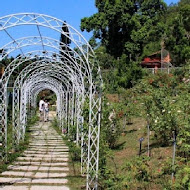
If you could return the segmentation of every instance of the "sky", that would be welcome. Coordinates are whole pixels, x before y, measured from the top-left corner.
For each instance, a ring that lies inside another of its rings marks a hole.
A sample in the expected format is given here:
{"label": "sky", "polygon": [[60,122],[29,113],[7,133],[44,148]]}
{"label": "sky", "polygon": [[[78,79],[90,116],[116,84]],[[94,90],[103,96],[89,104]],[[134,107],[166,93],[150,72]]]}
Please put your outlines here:
{"label": "sky", "polygon": [[[68,24],[69,24],[75,28],[80,31],[80,20],[84,17],[88,17],[97,12],[97,10],[94,4],[95,0],[4,0],[1,2],[0,11],[0,17],[11,14],[16,13],[27,12],[40,13],[56,17],[62,20],[66,20]],[[92,35],[86,32],[82,32],[83,36],[88,40],[90,37]],[[178,2],[178,0],[165,0],[166,4],[174,3]]]}

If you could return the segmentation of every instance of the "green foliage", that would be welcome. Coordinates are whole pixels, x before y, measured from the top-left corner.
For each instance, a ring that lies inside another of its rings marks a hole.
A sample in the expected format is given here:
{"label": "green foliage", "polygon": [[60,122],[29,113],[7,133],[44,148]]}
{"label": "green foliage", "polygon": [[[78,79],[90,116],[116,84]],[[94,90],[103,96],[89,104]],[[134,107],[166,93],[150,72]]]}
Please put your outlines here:
{"label": "green foliage", "polygon": [[116,61],[115,62],[116,67],[112,69],[108,70],[103,70],[103,78],[106,86],[106,90],[111,93],[113,93],[121,88],[129,88],[133,87],[135,83],[137,83],[139,79],[140,79],[146,74],[144,70],[140,67],[139,66],[137,62],[132,62],[134,61],[128,62],[127,63],[127,58],[124,54],[121,58]]}
{"label": "green foliage", "polygon": [[174,177],[173,181],[169,180],[170,181],[165,182],[164,187],[168,189],[176,189],[174,190],[183,189],[189,189],[190,187],[190,162],[185,159],[184,159],[181,157],[177,157],[176,162],[176,163],[173,168],[172,165],[172,161],[173,160],[169,159],[163,164],[162,172],[161,172],[159,177],[163,177],[163,178],[167,175],[171,177],[172,172],[174,172]]}
{"label": "green foliage", "polygon": [[142,68],[140,68],[137,62],[129,62],[127,65],[127,59],[125,55],[124,54],[121,58],[121,59],[118,64],[117,75],[116,75],[118,83],[118,86],[125,88],[129,88],[133,87],[136,82],[140,79],[142,78],[145,73],[143,72]]}
{"label": "green foliage", "polygon": [[[103,189],[152,189],[148,185],[155,181],[159,184],[163,183],[162,187],[166,189],[189,189],[189,163],[190,135],[189,130],[190,122],[189,117],[190,109],[190,85],[189,70],[188,66],[183,70],[170,74],[159,73],[155,75],[149,75],[139,68],[139,64],[143,58],[161,50],[161,42],[164,42],[165,49],[169,50],[172,60],[173,66],[181,66],[187,64],[190,58],[190,40],[189,12],[190,14],[189,0],[182,0],[177,4],[168,6],[162,1],[158,1],[148,0],[146,1],[100,0],[95,1],[98,12],[90,17],[83,18],[81,22],[81,29],[88,32],[93,31],[93,36],[90,42],[95,49],[102,71],[104,82],[106,92],[119,93],[119,103],[110,105],[105,101],[103,104],[100,145],[100,187]],[[174,167],[171,167],[171,159],[162,162],[162,172],[152,174],[151,159],[144,157],[136,158],[127,162],[123,168],[124,175],[111,170],[108,165],[107,161],[110,157],[110,153],[117,145],[122,132],[123,122],[125,118],[129,122],[134,115],[143,116],[150,125],[150,130],[153,131],[153,140],[160,145],[171,146],[173,142],[173,131],[177,136],[177,155],[184,159],[176,163]],[[175,183],[171,184],[170,178],[171,172],[175,172]],[[111,122],[109,119],[110,114],[114,109],[115,115]],[[97,48],[96,39],[102,41]],[[127,89],[125,93],[121,92]]]}
{"label": "green foliage", "polygon": [[59,126],[59,122],[58,122],[57,118],[54,117],[52,122],[51,123],[52,127],[56,129],[57,133],[58,131],[60,135],[61,131],[59,131],[58,126]]}
{"label": "green foliage", "polygon": [[141,56],[143,58],[151,55],[156,52],[160,50],[160,41],[156,41],[158,42],[151,42],[147,44],[143,47],[143,52]]}
{"label": "green foliage", "polygon": [[[189,189],[189,164],[190,134],[189,130],[190,122],[189,118],[190,108],[190,98],[189,94],[190,90],[189,65],[186,65],[184,68],[175,72],[170,74],[164,73],[158,73],[154,75],[150,75],[145,77],[131,89],[125,90],[121,88],[117,90],[120,94],[119,102],[113,107],[116,111],[116,116],[120,118],[120,120],[128,113],[131,115],[142,115],[150,125],[150,129],[153,133],[155,142],[161,145],[171,146],[173,142],[173,132],[175,131],[177,138],[177,153],[176,151],[177,159],[175,165],[172,167],[172,160],[162,161],[162,165],[159,170],[159,173],[152,173],[152,164],[150,158],[138,158],[127,162],[124,168],[126,172],[125,177],[117,174],[105,167],[105,184],[102,182],[107,189],[123,189],[148,188],[152,181],[156,180],[158,184],[162,184],[162,187],[168,189]],[[166,179],[171,179],[171,173],[174,172],[175,179],[172,184],[172,181]],[[119,121],[118,125],[123,125]]]}
{"label": "green foliage", "polygon": [[82,19],[81,24],[81,30],[93,31],[94,37],[101,39],[102,44],[106,46],[107,51],[116,58],[119,57],[124,53],[126,54],[129,61],[130,55],[135,62],[142,51],[143,44],[148,42],[151,36],[151,29],[156,25],[159,18],[164,12],[166,9],[166,4],[159,0],[155,2],[151,0],[147,1],[126,1],[122,0],[114,1],[102,1],[96,0],[96,6],[98,9],[98,13],[95,14],[88,18],[86,17]]}
{"label": "green foliage", "polygon": [[67,127],[69,128],[68,135],[69,139],[73,141],[76,140],[76,126],[75,125],[71,125]]}
{"label": "green foliage", "polygon": [[6,57],[0,61],[0,65],[2,65],[6,67],[11,63],[9,62],[11,62],[15,59],[12,57],[10,58]]}
{"label": "green foliage", "polygon": [[133,88],[125,90],[126,89],[121,88],[117,90],[119,91],[118,92],[120,97],[120,102],[118,104],[118,111],[120,111],[119,115],[120,115],[121,119],[122,118],[126,117],[126,121],[130,124],[133,117],[137,117],[141,116],[142,109],[139,104],[138,101],[138,97],[135,90],[133,90]]}
{"label": "green foliage", "polygon": [[39,120],[39,116],[37,115],[35,115],[30,118],[28,120],[27,126],[29,127],[33,125]]}
{"label": "green foliage", "polygon": [[81,147],[77,146],[75,143],[71,142],[68,143],[68,144],[70,152],[70,154],[72,161],[80,161],[81,159]]}
{"label": "green foliage", "polygon": [[116,190],[114,189],[125,190],[128,186],[127,187],[127,183],[124,187],[122,181],[123,179],[124,178],[119,175],[115,174],[114,172],[107,168],[105,168],[104,171],[104,173],[101,173],[99,181],[100,190],[101,189]]}
{"label": "green foliage", "polygon": [[[100,152],[100,187],[103,189],[153,189],[156,182],[156,187],[167,189],[189,189],[189,163],[190,135],[189,130],[190,122],[189,118],[190,108],[190,98],[189,94],[190,90],[189,65],[186,65],[183,69],[177,70],[173,73],[169,74],[159,72],[154,75],[147,75],[142,79],[131,89],[118,88],[117,90],[119,94],[119,102],[110,104],[106,100],[103,104],[103,113],[101,129]],[[115,147],[117,147],[122,131],[123,122],[122,121],[125,117],[130,118],[134,116],[142,116],[150,123],[150,129],[153,133],[152,140],[157,144],[171,146],[173,142],[173,131],[175,131],[177,136],[177,142],[176,159],[173,167],[171,157],[167,157],[161,161],[157,160],[152,161],[152,158],[142,157],[136,157],[132,159],[127,159],[122,171],[118,172],[118,165],[115,170],[109,167],[108,160],[114,160],[114,153],[112,156],[111,152],[116,151],[115,154],[117,154]],[[118,136],[111,132],[110,127],[115,122],[117,124]],[[114,108],[115,112],[115,116],[111,123],[109,119],[108,119]],[[171,176],[172,172],[174,172],[174,180],[172,183]],[[158,164],[153,162],[161,162],[158,166],[158,168],[153,166]]]}
{"label": "green foliage", "polygon": [[[161,0],[156,1],[152,0],[143,1],[139,0],[131,1],[127,0],[108,0],[104,1],[96,0],[95,2],[98,12],[91,16],[83,18],[81,21],[81,29],[82,31],[86,30],[88,32],[93,31],[93,36],[90,41],[90,42],[96,50],[97,58],[101,66],[106,88],[109,92],[117,91],[119,87],[128,88],[133,87],[133,84],[143,77],[145,73],[140,69],[139,64],[143,58],[161,50],[161,42],[164,43],[164,48],[168,50],[171,56],[172,61],[170,62],[175,66],[181,66],[188,62],[190,58],[190,24],[190,9],[189,0],[182,0],[177,4],[172,4],[168,6]],[[96,39],[101,39],[98,48],[97,46]]]}
{"label": "green foliage", "polygon": [[100,46],[96,49],[95,50],[96,56],[99,61],[101,69],[103,70],[105,69],[109,69],[113,68],[115,64],[115,60],[114,57],[107,53],[106,50],[105,46]]}
{"label": "green foliage", "polygon": [[183,143],[179,146],[183,147],[183,151],[187,151],[189,142],[184,143],[183,138],[184,136],[187,141],[189,133],[185,130],[189,124],[188,114],[189,112],[189,83],[184,83],[186,82],[181,81],[182,76],[176,76],[172,74],[167,74],[158,73],[158,74],[147,77],[140,82],[136,87],[136,92],[139,93],[139,97],[144,106],[145,112],[145,116],[150,125],[151,130],[155,131],[155,136],[161,143],[166,144],[172,142],[173,134],[172,136],[174,130]]}
{"label": "green foliage", "polygon": [[[179,66],[187,62],[190,58],[190,21],[190,6],[188,2],[183,1],[182,3],[182,0],[178,7],[169,7],[169,12],[170,14],[167,15],[168,17],[166,21],[166,25],[167,25],[165,33],[166,39],[166,41],[165,39],[167,49],[172,53],[172,61],[174,65]],[[171,13],[170,9],[173,9]]]}
{"label": "green foliage", "polygon": [[[77,146],[74,142],[76,134],[76,127],[74,126],[70,126],[70,130],[68,136],[65,136],[64,138],[67,142],[67,144],[69,147],[70,154],[72,161],[80,161],[81,157],[81,147]],[[63,134],[62,133],[61,129],[58,127],[59,125],[58,121],[55,117],[51,124],[51,125],[59,134]]]}
{"label": "green foliage", "polygon": [[179,170],[176,173],[176,180],[174,186],[174,187],[176,190],[179,189],[190,189],[190,163],[187,165],[183,165],[183,166],[181,165]]}
{"label": "green foliage", "polygon": [[104,169],[104,173],[101,173],[100,178],[100,185],[101,189],[107,189],[111,190],[118,189],[122,190],[129,189],[135,189],[139,188],[146,189],[151,181],[152,179],[152,173],[151,168],[149,162],[150,158],[146,157],[136,157],[131,161],[127,161],[123,167],[122,168],[123,172],[124,170],[124,175],[119,174],[111,170],[106,167]]}
{"label": "green foliage", "polygon": [[29,144],[30,133],[30,129],[29,128],[36,123],[39,119],[37,115],[34,115],[34,116],[29,119],[28,119],[27,123],[25,136],[24,141],[21,141],[19,145],[16,149],[13,148],[12,139],[13,133],[12,128],[13,128],[11,124],[8,125],[7,142],[7,153],[8,151],[7,161],[5,162],[0,161],[0,173],[8,169],[6,168],[19,157],[28,146]]}
{"label": "green foliage", "polygon": [[127,176],[128,180],[130,183],[131,187],[133,186],[134,182],[136,182],[145,183],[146,185],[151,181],[152,177],[151,169],[149,161],[150,161],[150,158],[148,157],[137,157],[131,161],[127,161],[124,166],[123,169],[123,170],[127,172]]}
{"label": "green foliage", "polygon": [[105,100],[103,104],[102,120],[102,124],[101,131],[102,135],[109,147],[110,148],[115,148],[115,147],[117,144],[119,137],[121,134],[122,130],[121,126],[119,122],[119,118],[117,114],[117,107],[113,105],[110,104]]}

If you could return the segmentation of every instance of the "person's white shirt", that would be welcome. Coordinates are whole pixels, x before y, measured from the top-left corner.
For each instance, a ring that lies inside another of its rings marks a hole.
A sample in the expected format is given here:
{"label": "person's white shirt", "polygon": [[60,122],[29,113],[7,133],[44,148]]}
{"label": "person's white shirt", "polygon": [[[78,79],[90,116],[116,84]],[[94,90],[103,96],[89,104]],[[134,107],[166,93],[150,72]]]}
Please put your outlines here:
{"label": "person's white shirt", "polygon": [[45,104],[44,100],[40,100],[39,105],[39,110],[42,111],[44,110],[44,104]]}
{"label": "person's white shirt", "polygon": [[44,104],[45,111],[49,111],[49,104],[50,103],[46,102]]}

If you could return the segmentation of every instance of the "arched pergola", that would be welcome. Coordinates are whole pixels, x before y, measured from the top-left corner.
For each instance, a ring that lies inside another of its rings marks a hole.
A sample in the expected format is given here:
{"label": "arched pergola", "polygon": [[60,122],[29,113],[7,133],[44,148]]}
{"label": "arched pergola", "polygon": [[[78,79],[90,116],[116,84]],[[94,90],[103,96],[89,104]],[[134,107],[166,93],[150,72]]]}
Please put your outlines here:
{"label": "arched pergola", "polygon": [[[76,134],[76,139],[77,145],[81,147],[81,172],[87,176],[87,189],[97,189],[98,185],[98,171],[99,149],[100,122],[101,116],[101,94],[102,82],[100,70],[93,51],[90,45],[78,31],[68,24],[56,18],[47,15],[32,13],[20,13],[6,16],[0,18],[0,36],[5,42],[1,47],[0,61],[13,57],[4,72],[0,80],[0,159],[6,160],[7,154],[7,112],[8,102],[7,89],[12,88],[13,99],[12,104],[13,112],[12,116],[13,126],[13,138],[12,136],[13,145],[15,149],[24,138],[28,115],[31,107],[36,107],[37,96],[43,90],[47,89],[51,90],[56,94],[57,100],[57,112],[60,128],[69,130],[70,126],[75,126]],[[31,28],[31,31],[35,31],[38,35],[28,36],[23,27],[27,28]],[[68,39],[64,42],[59,40],[60,35]],[[17,37],[16,33],[22,34],[22,37]],[[10,34],[12,29],[14,29],[14,34]],[[84,113],[84,109],[89,111]],[[9,82],[13,79],[13,83]],[[62,30],[66,28],[69,30]],[[83,127],[84,125],[89,127]]]}

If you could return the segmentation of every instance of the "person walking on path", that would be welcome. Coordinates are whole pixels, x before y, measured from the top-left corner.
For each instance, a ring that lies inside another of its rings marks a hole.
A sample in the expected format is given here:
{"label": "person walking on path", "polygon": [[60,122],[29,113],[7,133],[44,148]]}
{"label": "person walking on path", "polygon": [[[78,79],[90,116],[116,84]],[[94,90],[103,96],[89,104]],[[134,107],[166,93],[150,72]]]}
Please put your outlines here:
{"label": "person walking on path", "polygon": [[44,110],[44,119],[45,123],[47,121],[49,121],[49,101],[48,103],[46,99],[44,105],[45,112]]}
{"label": "person walking on path", "polygon": [[43,121],[44,119],[44,115],[45,105],[44,98],[42,98],[39,103],[40,119],[40,121]]}

